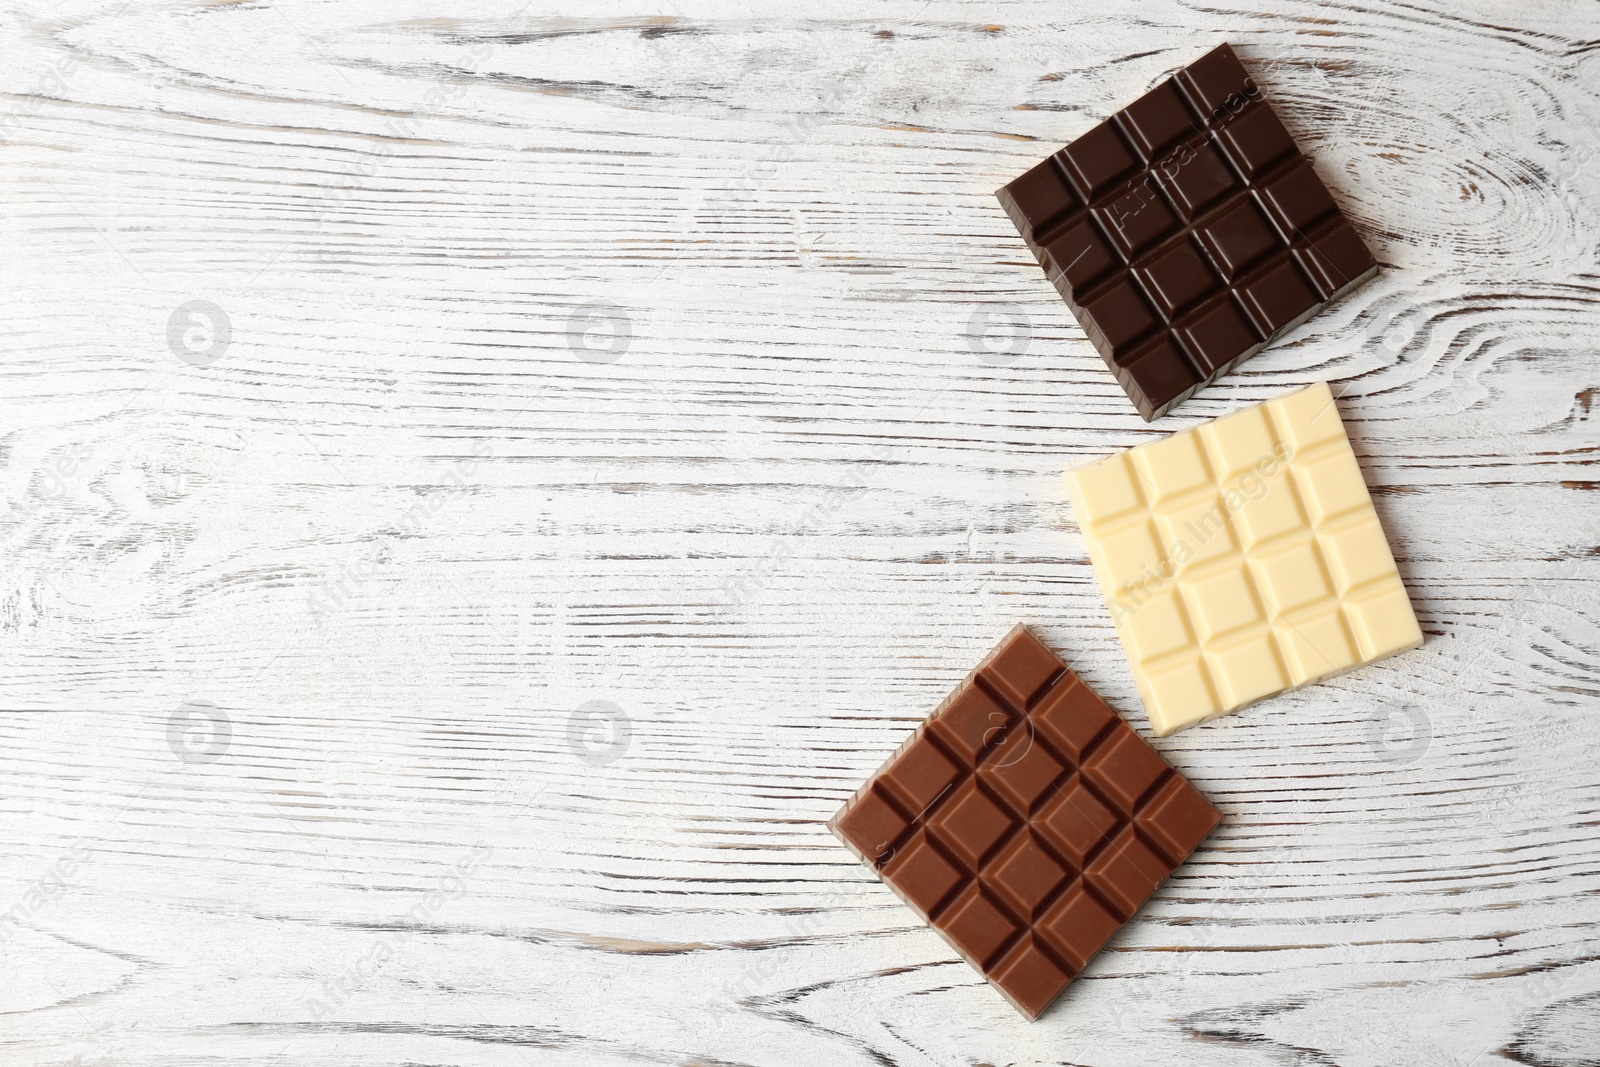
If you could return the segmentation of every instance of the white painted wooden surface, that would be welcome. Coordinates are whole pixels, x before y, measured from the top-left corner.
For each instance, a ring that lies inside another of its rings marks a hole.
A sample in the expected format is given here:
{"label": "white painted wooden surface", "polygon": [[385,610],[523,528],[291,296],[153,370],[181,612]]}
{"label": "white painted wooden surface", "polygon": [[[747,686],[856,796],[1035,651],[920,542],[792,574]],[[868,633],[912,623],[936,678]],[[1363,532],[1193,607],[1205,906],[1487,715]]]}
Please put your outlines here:
{"label": "white painted wooden surface", "polygon": [[[1592,1064],[1600,1062],[1600,473],[1600,266],[1600,8],[1592,3],[1040,2],[747,5],[384,0],[6,0],[0,4],[0,292],[4,314],[0,444],[0,1065],[1002,1064]],[[1321,378],[1333,382],[1429,638],[1424,649],[1158,743],[1227,812],[1226,824],[1040,1022],[1028,1025],[825,833],[825,817],[1015,620],[1028,620],[1140,727],[1146,726],[1057,482],[1062,468]],[[1381,278],[1154,427],[1138,420],[999,210],[992,189],[1222,39],[1245,56],[1387,267]]]}

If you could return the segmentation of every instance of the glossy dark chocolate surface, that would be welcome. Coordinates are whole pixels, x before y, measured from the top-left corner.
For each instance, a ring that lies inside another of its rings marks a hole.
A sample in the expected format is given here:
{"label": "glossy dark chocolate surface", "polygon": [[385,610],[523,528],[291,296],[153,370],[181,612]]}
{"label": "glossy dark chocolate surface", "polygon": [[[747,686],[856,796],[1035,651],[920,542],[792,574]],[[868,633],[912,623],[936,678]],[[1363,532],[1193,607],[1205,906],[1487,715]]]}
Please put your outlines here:
{"label": "glossy dark chocolate surface", "polygon": [[1320,309],[1326,302],[1376,273],[1376,262],[1229,46],[1222,45],[997,192],[997,197],[1145,420],[1153,419]]}
{"label": "glossy dark chocolate surface", "polygon": [[1028,1017],[1037,1017],[1219,821],[1219,812],[1028,630],[1018,626],[974,673],[835,816],[829,828]]}

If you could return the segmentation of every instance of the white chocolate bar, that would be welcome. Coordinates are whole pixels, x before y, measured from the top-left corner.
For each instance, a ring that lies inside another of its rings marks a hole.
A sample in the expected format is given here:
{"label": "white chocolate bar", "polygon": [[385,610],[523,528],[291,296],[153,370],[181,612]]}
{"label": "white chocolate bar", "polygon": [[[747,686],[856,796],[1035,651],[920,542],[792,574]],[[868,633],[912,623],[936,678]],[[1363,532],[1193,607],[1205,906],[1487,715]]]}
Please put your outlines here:
{"label": "white chocolate bar", "polygon": [[1329,388],[1319,384],[1067,472],[1068,491],[1096,574],[1155,732],[1162,736],[1273,695],[1421,645],[1421,633]]}

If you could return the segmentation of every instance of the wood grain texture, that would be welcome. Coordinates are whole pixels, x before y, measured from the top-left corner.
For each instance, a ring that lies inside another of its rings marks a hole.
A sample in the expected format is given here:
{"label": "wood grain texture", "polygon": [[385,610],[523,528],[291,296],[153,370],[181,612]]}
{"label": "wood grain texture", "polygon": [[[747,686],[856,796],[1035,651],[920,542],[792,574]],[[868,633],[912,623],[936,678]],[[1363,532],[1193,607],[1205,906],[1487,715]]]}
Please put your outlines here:
{"label": "wood grain texture", "polygon": [[[5,0],[0,74],[0,346],[0,1064],[39,1065],[1258,1065],[1600,1064],[1600,470],[1600,7],[1562,2],[942,3],[629,6],[615,3]],[[1317,380],[1332,382],[1428,638],[1422,649],[1159,742],[1159,749],[1226,812],[1224,825],[1039,1023],[1028,1025],[825,832],[826,817],[1015,621],[1029,621],[1113,704],[1147,727],[1058,481],[1063,468]],[[1001,213],[993,189],[1220,40],[1235,44],[1386,267],[1378,279],[1150,428],[1141,423]]]}

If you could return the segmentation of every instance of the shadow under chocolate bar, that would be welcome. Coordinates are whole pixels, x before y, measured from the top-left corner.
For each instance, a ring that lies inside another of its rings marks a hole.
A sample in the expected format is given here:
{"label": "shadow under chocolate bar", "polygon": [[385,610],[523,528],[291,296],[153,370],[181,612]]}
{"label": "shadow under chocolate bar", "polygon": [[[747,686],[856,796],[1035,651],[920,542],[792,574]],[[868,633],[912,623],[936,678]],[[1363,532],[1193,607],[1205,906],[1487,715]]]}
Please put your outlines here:
{"label": "shadow under chocolate bar", "polygon": [[1377,263],[1230,47],[1224,43],[997,192],[1003,207],[1144,419],[1150,421],[1316,313],[1327,302],[1376,274]]}

